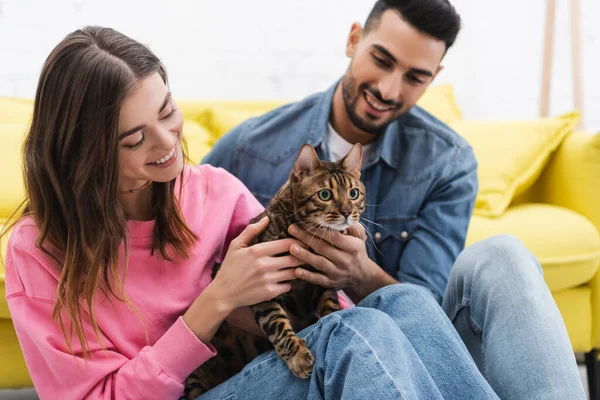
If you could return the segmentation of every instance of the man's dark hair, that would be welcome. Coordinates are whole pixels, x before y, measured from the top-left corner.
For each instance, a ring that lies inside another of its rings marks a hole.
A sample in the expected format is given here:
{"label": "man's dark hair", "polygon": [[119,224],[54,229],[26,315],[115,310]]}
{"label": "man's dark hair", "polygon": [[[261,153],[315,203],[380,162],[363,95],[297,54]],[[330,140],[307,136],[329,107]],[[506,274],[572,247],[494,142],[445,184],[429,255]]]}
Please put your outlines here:
{"label": "man's dark hair", "polygon": [[446,50],[450,48],[454,42],[459,32],[461,24],[460,17],[453,6],[446,0],[378,0],[375,4],[365,23],[364,34],[377,27],[384,12],[390,9],[397,11],[403,19],[419,31],[445,42],[446,46]]}

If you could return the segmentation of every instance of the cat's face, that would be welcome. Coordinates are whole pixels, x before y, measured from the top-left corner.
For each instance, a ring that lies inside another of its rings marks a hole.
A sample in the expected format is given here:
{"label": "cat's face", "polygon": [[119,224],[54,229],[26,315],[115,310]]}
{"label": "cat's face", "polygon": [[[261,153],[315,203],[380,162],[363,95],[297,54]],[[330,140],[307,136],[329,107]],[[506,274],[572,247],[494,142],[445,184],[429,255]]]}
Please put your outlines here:
{"label": "cat's face", "polygon": [[360,179],[360,168],[362,156],[362,147],[357,143],[343,159],[335,163],[320,161],[314,149],[310,145],[305,145],[298,156],[290,178],[292,189],[295,212],[298,213],[304,229],[315,230],[326,228],[341,231],[358,222],[365,207],[365,189]]}

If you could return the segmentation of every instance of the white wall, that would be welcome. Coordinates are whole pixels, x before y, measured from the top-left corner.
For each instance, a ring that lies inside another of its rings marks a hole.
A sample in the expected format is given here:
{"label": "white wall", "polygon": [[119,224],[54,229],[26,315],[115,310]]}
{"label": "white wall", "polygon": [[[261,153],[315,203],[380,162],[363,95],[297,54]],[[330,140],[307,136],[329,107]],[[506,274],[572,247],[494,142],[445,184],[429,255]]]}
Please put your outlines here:
{"label": "white wall", "polygon": [[[348,62],[344,54],[345,41],[352,21],[363,22],[373,4],[371,0],[171,0],[121,1],[115,0],[0,0],[0,96],[33,97],[41,64],[50,51],[65,34],[86,24],[111,26],[148,45],[162,58],[170,74],[172,89],[179,98],[297,99],[327,87],[344,72]],[[541,80],[542,41],[544,30],[545,0],[453,0],[464,21],[464,27],[455,46],[445,60],[445,68],[437,82],[452,82],[466,117],[491,119],[534,118],[538,115]],[[600,131],[600,79],[597,72],[600,62],[600,31],[597,27],[600,8],[600,0],[580,0],[582,8],[581,21],[585,87],[585,127],[589,130]],[[555,115],[570,110],[572,105],[568,0],[557,0],[558,6],[551,114]]]}

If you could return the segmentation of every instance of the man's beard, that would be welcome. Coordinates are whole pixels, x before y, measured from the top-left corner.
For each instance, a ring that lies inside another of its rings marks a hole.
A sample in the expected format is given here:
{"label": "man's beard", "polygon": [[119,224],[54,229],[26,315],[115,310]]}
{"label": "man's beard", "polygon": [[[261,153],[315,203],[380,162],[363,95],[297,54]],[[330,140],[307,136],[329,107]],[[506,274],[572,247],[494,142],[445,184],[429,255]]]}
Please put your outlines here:
{"label": "man's beard", "polygon": [[[404,104],[383,99],[378,89],[368,87],[367,83],[361,84],[355,91],[356,82],[349,69],[341,82],[342,87],[342,91],[345,108],[351,122],[360,130],[368,133],[378,135],[384,132],[388,125],[401,115],[400,111]],[[359,99],[364,96],[365,89],[380,102],[387,105],[394,106],[396,109],[389,112],[393,115],[385,121],[377,123],[368,121],[368,114],[365,119],[359,116],[356,109]]]}

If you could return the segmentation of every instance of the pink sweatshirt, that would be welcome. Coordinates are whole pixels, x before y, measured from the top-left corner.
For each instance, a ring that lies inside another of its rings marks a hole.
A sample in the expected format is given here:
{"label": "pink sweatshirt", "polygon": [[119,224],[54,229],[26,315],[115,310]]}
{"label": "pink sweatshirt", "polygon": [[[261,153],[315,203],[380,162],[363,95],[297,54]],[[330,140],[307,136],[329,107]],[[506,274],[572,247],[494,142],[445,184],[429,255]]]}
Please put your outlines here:
{"label": "pink sweatshirt", "polygon": [[[176,399],[182,395],[185,378],[200,365],[216,354],[211,344],[203,344],[180,318],[209,282],[212,263],[223,258],[230,243],[263,208],[241,182],[224,170],[205,166],[186,166],[183,191],[180,203],[185,222],[200,237],[187,260],[177,259],[172,263],[150,254],[151,238],[154,222],[128,221],[131,236],[129,264],[125,284],[125,291],[143,318],[146,330],[133,311],[124,304],[96,294],[95,318],[100,330],[101,343],[97,340],[90,323],[84,318],[84,329],[89,345],[88,361],[84,361],[78,339],[71,341],[75,356],[70,354],[58,323],[52,317],[61,270],[35,246],[38,230],[31,218],[25,218],[17,224],[9,240],[6,264],[6,296],[14,325],[36,390],[41,399],[136,399]],[[344,309],[348,305],[341,299]]]}

